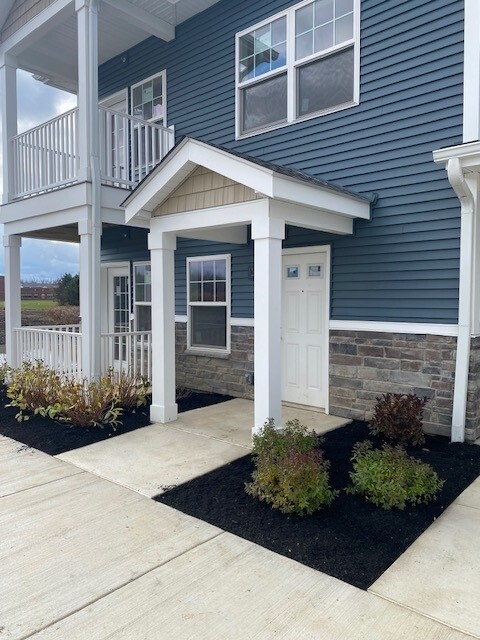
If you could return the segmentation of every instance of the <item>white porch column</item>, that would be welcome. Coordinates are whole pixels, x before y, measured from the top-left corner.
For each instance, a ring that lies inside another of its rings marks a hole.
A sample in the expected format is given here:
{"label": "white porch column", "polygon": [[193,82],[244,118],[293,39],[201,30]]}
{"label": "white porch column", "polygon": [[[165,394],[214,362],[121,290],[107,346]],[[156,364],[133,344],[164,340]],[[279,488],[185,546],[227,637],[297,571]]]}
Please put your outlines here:
{"label": "white porch column", "polygon": [[98,157],[97,151],[99,142],[98,133],[98,0],[75,0],[75,7],[77,14],[78,77],[78,92],[79,122],[77,136],[79,156],[79,180],[83,181],[92,179],[92,155]]}
{"label": "white porch column", "polygon": [[1,155],[3,159],[3,188],[2,203],[5,204],[12,200],[14,193],[14,162],[12,148],[10,144],[10,139],[17,134],[17,92],[16,69],[11,60],[7,56],[4,65],[0,67],[0,99],[1,123],[2,142],[1,149]]}
{"label": "white porch column", "polygon": [[7,362],[10,366],[16,367],[21,364],[18,360],[16,338],[14,329],[21,327],[21,288],[20,259],[21,237],[13,235],[5,235],[3,240],[4,250],[5,290],[5,319],[6,341],[6,354]]}
{"label": "white porch column", "polygon": [[152,219],[149,237],[149,247],[151,255],[152,295],[152,402],[150,410],[150,417],[153,422],[167,423],[176,420],[178,411],[176,400],[175,367],[175,302],[174,279],[174,252],[176,248],[176,237],[162,232],[155,228],[155,219]]}
{"label": "white porch column", "polygon": [[281,372],[281,311],[282,277],[282,241],[285,237],[285,220],[266,217],[252,221],[252,238],[254,242],[254,315],[255,319],[254,338],[254,378],[255,390],[254,413],[254,434],[269,418],[273,418],[278,429],[282,427],[281,394],[282,385]]}
{"label": "white porch column", "polygon": [[100,252],[101,230],[93,224],[90,218],[78,222],[78,228],[80,239],[80,307],[82,342],[82,371],[84,376],[90,379],[98,377],[101,373],[101,331],[100,276]]}

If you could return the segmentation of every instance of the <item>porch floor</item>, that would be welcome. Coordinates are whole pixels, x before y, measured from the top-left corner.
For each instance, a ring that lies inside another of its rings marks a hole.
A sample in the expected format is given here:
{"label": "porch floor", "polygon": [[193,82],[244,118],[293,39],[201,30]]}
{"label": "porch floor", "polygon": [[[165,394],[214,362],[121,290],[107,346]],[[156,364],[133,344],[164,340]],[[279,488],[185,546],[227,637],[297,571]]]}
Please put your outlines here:
{"label": "porch floor", "polygon": [[[235,399],[230,401],[179,414],[179,419],[167,425],[156,424],[107,440],[62,454],[57,457],[78,467],[150,497],[159,493],[170,487],[183,483],[247,454],[251,446],[251,430],[253,422],[253,401],[241,399]],[[321,434],[348,423],[347,419],[312,411],[284,406],[283,411],[285,420],[298,418],[302,423]]]}

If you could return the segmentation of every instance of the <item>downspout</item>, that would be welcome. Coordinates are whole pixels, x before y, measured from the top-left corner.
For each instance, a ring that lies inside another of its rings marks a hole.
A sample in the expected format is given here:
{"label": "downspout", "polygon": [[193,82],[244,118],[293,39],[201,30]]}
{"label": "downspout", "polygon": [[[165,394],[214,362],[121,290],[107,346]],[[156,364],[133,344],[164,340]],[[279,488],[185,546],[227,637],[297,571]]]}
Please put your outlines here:
{"label": "downspout", "polygon": [[469,374],[470,348],[472,328],[472,302],[473,270],[474,226],[475,198],[465,178],[459,158],[451,158],[448,162],[447,167],[448,179],[461,203],[460,267],[459,278],[459,298],[458,331],[452,418],[452,429],[451,438],[452,442],[463,442],[465,438],[465,430]]}
{"label": "downspout", "polygon": [[93,333],[91,342],[92,354],[91,359],[94,377],[100,377],[101,363],[100,359],[101,347],[101,315],[100,308],[101,304],[100,279],[100,246],[102,231],[101,208],[101,176],[99,152],[99,118],[98,95],[98,18],[99,0],[90,0],[89,7],[89,77],[91,85],[90,118],[90,166],[92,186],[92,208],[91,217],[94,248],[92,254],[93,263],[92,268],[93,279],[92,277],[93,321]]}

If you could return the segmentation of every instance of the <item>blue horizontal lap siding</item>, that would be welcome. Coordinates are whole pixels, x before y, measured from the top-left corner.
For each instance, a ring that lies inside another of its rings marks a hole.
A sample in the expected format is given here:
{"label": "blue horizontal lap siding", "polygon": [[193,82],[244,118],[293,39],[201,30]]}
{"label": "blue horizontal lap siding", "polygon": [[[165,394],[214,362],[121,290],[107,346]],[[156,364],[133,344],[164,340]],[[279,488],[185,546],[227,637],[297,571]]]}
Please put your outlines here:
{"label": "blue horizontal lap siding", "polygon": [[[105,96],[166,68],[168,92],[168,124],[174,124],[177,136],[189,135],[277,163],[300,169],[362,194],[378,194],[371,221],[356,221],[354,235],[341,237],[289,227],[285,247],[331,244],[332,248],[331,318],[335,319],[405,321],[453,323],[457,321],[460,217],[458,200],[448,182],[445,170],[432,162],[432,150],[462,142],[463,0],[362,0],[361,43],[361,105],[235,142],[235,33],[297,3],[291,1],[221,0],[218,4],[177,28],[177,39],[168,44],[152,38],[130,50],[126,66],[117,57],[100,68],[100,89]],[[253,314],[252,283],[247,274],[253,251],[251,245],[229,248],[232,258],[232,314],[246,317]],[[185,257],[223,252],[222,246],[180,240],[177,255],[177,313],[185,313]]]}

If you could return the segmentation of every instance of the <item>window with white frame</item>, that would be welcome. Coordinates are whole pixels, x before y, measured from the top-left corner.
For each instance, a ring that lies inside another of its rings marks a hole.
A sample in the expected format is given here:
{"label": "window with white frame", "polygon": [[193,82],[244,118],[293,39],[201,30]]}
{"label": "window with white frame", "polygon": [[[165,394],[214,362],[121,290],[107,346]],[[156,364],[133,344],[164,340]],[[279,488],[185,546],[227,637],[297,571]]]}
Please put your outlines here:
{"label": "window with white frame", "polygon": [[135,331],[151,331],[152,326],[151,319],[151,267],[150,263],[135,263],[133,266],[134,288],[134,307]]}
{"label": "window with white frame", "polygon": [[358,104],[359,86],[359,0],[310,0],[298,4],[279,14],[237,35],[237,69],[236,76],[237,96],[237,135],[248,135]]}
{"label": "window with white frame", "polygon": [[229,331],[230,317],[230,255],[211,256],[187,258],[187,289],[188,311],[188,348],[195,348],[212,350],[229,351],[230,347],[230,335]]}
{"label": "window with white frame", "polygon": [[132,115],[142,120],[149,121],[153,121],[166,126],[166,71],[163,71],[131,86],[131,101]]}

